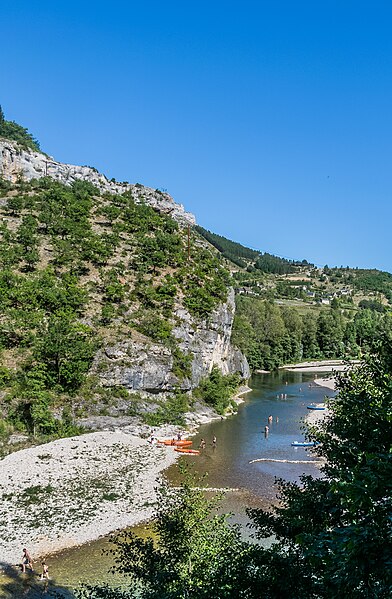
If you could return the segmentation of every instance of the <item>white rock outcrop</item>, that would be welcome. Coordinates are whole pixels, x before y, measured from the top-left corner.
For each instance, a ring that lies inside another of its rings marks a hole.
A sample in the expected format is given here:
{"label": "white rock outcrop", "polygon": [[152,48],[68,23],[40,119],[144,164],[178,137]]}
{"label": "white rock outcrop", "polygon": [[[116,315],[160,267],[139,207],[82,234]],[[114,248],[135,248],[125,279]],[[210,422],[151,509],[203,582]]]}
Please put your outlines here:
{"label": "white rock outcrop", "polygon": [[173,357],[169,348],[149,342],[144,343],[139,340],[127,339],[112,346],[107,346],[98,352],[92,369],[105,387],[123,386],[131,392],[142,392],[156,394],[171,392],[178,387],[186,391],[195,388],[203,378],[207,377],[214,365],[218,366],[224,375],[238,371],[246,381],[250,376],[249,365],[244,355],[230,343],[235,308],[234,291],[230,288],[227,301],[219,305],[206,320],[196,321],[184,308],[176,311],[177,324],[173,331],[183,352],[192,356],[191,373],[190,378],[178,379],[173,373]]}
{"label": "white rock outcrop", "polygon": [[89,166],[79,166],[58,162],[48,155],[30,150],[23,149],[13,142],[0,138],[0,176],[9,181],[16,182],[20,176],[27,181],[48,176],[64,184],[69,185],[78,180],[82,180],[90,182],[102,192],[107,192],[115,194],[122,194],[127,191],[132,191],[136,202],[143,201],[160,212],[168,214],[179,223],[194,225],[196,221],[193,214],[186,212],[182,204],[177,204],[169,194],[138,184],[123,183],[111,180],[94,168]]}

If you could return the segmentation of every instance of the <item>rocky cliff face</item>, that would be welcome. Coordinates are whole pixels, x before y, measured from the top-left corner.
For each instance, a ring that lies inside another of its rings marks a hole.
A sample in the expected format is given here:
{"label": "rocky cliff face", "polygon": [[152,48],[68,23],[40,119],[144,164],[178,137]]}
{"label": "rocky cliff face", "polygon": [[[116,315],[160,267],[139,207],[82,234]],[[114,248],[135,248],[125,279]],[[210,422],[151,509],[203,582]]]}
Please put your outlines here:
{"label": "rocky cliff face", "polygon": [[186,224],[195,224],[195,218],[193,214],[186,212],[181,204],[177,204],[170,195],[138,184],[122,183],[110,180],[104,175],[98,172],[95,168],[87,166],[79,166],[61,163],[42,153],[21,149],[17,144],[0,138],[0,177],[15,183],[19,176],[26,180],[30,180],[48,176],[64,184],[69,185],[76,180],[84,180],[90,182],[102,192],[107,192],[115,194],[122,194],[128,190],[132,191],[136,201],[143,201],[159,211],[168,214],[178,222]]}
{"label": "rocky cliff face", "polygon": [[196,387],[202,379],[207,376],[215,363],[224,374],[239,372],[245,380],[250,376],[249,366],[243,354],[231,345],[230,340],[235,307],[233,290],[230,290],[227,302],[221,305],[204,321],[196,323],[187,311],[183,309],[177,311],[178,325],[173,331],[183,352],[192,355],[192,373],[190,379],[179,380],[172,372],[173,358],[169,349],[140,340],[125,340],[113,346],[106,347],[100,351],[95,360],[94,369],[104,386],[123,386],[132,392],[143,392],[155,394],[169,392],[179,387],[185,391]]}

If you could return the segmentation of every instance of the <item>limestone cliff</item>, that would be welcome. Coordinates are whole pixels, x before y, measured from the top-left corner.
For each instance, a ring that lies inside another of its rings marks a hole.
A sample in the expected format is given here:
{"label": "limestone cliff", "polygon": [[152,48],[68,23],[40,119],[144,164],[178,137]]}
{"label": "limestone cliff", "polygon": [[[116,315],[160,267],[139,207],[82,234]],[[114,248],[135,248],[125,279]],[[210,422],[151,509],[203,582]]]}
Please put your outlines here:
{"label": "limestone cliff", "polygon": [[185,391],[190,390],[198,385],[202,379],[208,375],[215,363],[224,374],[239,372],[244,379],[248,379],[250,375],[249,365],[243,354],[231,345],[230,340],[235,308],[234,291],[230,289],[227,302],[220,305],[207,320],[196,322],[186,310],[182,308],[177,311],[178,324],[173,331],[183,352],[192,355],[192,373],[190,379],[179,380],[173,373],[173,357],[169,349],[140,338],[136,339],[129,338],[112,346],[106,346],[97,354],[93,369],[99,377],[103,385],[109,387],[123,386],[130,391],[158,394],[173,391],[178,386]]}
{"label": "limestone cliff", "polygon": [[129,190],[133,192],[135,198],[148,204],[159,211],[170,215],[176,221],[184,223],[195,224],[195,218],[193,214],[185,211],[183,206],[175,202],[169,194],[138,184],[123,183],[110,180],[104,175],[98,172],[95,168],[87,166],[79,166],[58,162],[46,154],[20,148],[16,143],[0,138],[0,177],[15,183],[19,176],[28,181],[46,176],[68,185],[77,180],[84,180],[90,182],[102,192],[107,192],[115,194],[121,194]]}

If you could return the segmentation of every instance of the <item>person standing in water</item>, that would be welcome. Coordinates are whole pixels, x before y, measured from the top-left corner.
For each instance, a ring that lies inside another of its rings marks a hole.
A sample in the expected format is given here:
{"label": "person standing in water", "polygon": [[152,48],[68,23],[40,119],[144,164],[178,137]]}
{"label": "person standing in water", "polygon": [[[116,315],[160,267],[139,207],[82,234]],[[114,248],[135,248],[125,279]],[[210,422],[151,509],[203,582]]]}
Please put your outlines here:
{"label": "person standing in water", "polygon": [[26,548],[23,549],[22,562],[22,572],[25,573],[26,571],[26,567],[28,567],[32,572],[33,570],[33,561],[31,557],[31,556]]}
{"label": "person standing in water", "polygon": [[269,425],[272,424],[273,420],[273,416],[271,415],[269,415],[268,418],[268,423]]}
{"label": "person standing in water", "polygon": [[215,435],[212,440],[212,447],[215,448],[216,448],[216,446],[217,440]]}
{"label": "person standing in water", "polygon": [[42,580],[47,579],[45,580],[49,580],[49,576],[48,572],[49,570],[48,566],[45,561],[44,559],[42,562],[42,572],[40,578]]}
{"label": "person standing in water", "polygon": [[269,429],[268,425],[266,425],[264,431],[265,437],[267,438],[269,434]]}

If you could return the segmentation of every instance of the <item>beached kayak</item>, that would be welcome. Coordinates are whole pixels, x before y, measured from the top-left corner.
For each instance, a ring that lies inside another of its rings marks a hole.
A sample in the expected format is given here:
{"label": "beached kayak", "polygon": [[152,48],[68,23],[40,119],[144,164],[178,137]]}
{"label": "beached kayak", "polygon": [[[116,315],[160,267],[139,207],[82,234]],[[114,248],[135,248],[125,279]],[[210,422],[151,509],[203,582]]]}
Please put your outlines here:
{"label": "beached kayak", "polygon": [[184,447],[175,447],[175,451],[181,453],[191,455],[199,455],[201,451],[193,449]]}
{"label": "beached kayak", "polygon": [[173,446],[184,447],[192,445],[192,441],[190,440],[179,440],[171,439],[168,439],[164,440],[158,440],[158,443],[165,444],[163,445]]}
{"label": "beached kayak", "polygon": [[322,406],[309,405],[308,404],[307,409],[312,410],[325,410],[326,408]]}

